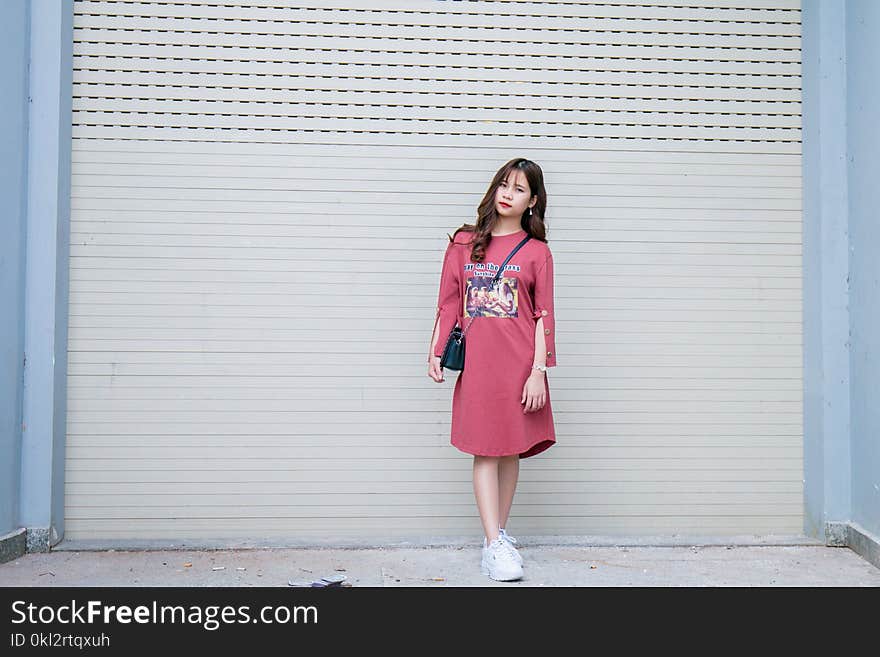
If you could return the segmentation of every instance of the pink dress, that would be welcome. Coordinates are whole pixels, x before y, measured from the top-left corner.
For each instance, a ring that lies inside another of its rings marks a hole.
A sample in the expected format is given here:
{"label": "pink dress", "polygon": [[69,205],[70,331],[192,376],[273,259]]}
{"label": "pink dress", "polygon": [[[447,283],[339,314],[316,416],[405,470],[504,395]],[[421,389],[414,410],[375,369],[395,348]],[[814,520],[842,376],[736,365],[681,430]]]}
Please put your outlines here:
{"label": "pink dress", "polygon": [[525,403],[521,402],[524,385],[535,362],[535,334],[537,319],[543,318],[547,368],[556,366],[552,253],[547,244],[535,238],[530,239],[509,261],[495,289],[490,287],[491,280],[508,254],[527,234],[522,228],[516,233],[492,237],[483,262],[473,263],[470,259],[472,232],[460,231],[448,246],[443,261],[438,300],[437,319],[440,328],[433,355],[442,356],[446,341],[457,320],[463,328],[471,322],[465,337],[465,370],[443,370],[456,376],[452,400],[451,444],[464,452],[475,455],[498,456],[518,454],[520,458],[532,457],[556,443],[548,380],[545,373],[546,403],[542,409],[524,413]]}

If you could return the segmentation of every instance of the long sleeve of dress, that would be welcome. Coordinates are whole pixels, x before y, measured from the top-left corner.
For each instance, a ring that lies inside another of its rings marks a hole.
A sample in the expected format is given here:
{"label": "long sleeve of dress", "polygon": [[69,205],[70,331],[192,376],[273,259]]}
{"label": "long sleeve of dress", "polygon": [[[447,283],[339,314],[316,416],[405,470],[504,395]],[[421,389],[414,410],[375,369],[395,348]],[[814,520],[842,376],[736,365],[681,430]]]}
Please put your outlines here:
{"label": "long sleeve of dress", "polygon": [[534,290],[534,307],[533,320],[543,319],[544,335],[546,347],[546,367],[552,367],[556,365],[554,298],[554,270],[552,254],[548,254],[546,261],[540,268],[536,275]]}
{"label": "long sleeve of dress", "polygon": [[440,280],[437,314],[439,321],[439,327],[438,338],[433,351],[434,356],[442,357],[448,336],[462,313],[463,307],[458,267],[454,265],[455,255],[453,251],[454,247],[451,241],[445,252]]}

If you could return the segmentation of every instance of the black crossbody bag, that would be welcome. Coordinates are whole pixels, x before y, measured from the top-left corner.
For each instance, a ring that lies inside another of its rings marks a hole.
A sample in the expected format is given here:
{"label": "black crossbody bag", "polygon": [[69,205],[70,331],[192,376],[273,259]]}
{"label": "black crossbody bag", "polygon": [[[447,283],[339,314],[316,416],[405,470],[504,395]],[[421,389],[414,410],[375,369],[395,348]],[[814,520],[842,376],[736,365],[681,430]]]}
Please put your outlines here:
{"label": "black crossbody bag", "polygon": [[[472,315],[467,326],[463,330],[457,319],[456,325],[450,332],[440,362],[440,367],[452,370],[463,371],[465,362],[465,335],[476,315]],[[491,281],[494,286],[502,275],[508,262],[513,256],[532,236],[526,235],[508,255]]]}

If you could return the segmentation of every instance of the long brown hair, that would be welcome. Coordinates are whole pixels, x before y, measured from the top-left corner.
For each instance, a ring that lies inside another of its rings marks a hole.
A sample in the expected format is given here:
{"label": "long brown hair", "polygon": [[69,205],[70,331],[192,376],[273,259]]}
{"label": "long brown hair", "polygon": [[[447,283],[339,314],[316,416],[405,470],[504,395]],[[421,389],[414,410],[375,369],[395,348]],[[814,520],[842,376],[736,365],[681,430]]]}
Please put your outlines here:
{"label": "long brown hair", "polygon": [[448,238],[452,241],[460,231],[472,232],[471,246],[471,261],[478,262],[483,260],[487,248],[492,238],[491,233],[499,221],[495,206],[495,196],[498,188],[512,170],[517,169],[523,172],[528,183],[532,197],[538,197],[530,213],[528,207],[520,220],[521,226],[531,237],[546,242],[546,228],[544,220],[547,202],[542,169],[534,162],[525,158],[514,158],[502,166],[495,174],[477,210],[477,220],[475,224],[463,224]]}

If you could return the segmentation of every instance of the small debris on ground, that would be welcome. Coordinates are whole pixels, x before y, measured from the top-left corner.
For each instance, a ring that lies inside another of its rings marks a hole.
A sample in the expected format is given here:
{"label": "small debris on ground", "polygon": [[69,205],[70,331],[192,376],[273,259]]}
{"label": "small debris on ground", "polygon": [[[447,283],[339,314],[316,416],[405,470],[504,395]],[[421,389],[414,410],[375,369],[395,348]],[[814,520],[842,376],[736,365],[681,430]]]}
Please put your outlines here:
{"label": "small debris on ground", "polygon": [[288,581],[288,586],[299,587],[334,587],[342,585],[346,578],[344,575],[328,575],[317,580],[310,582],[303,580],[296,580],[292,579]]}
{"label": "small debris on ground", "polygon": [[225,566],[216,566],[212,567],[213,572],[214,571],[225,570]]}

